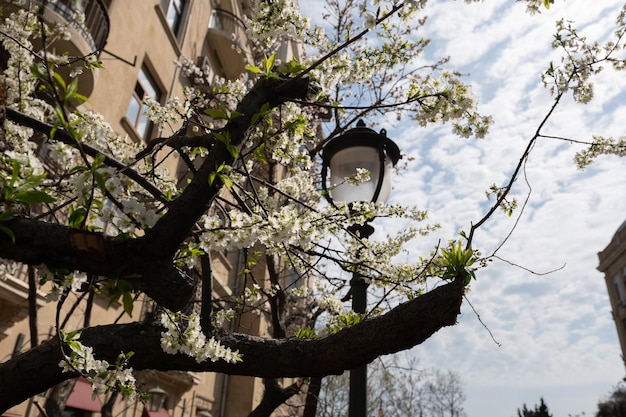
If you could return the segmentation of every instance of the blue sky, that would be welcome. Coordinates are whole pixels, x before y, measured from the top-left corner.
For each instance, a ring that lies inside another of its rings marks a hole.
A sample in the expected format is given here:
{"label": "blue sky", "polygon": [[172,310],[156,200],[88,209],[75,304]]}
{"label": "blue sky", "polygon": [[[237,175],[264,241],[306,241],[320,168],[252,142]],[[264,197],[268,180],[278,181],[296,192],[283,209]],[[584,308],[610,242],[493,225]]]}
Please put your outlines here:
{"label": "blue sky", "polygon": [[[565,417],[583,412],[593,416],[597,403],[625,374],[602,273],[597,271],[597,252],[604,248],[626,216],[626,160],[615,157],[603,157],[585,171],[576,170],[572,159],[579,146],[561,142],[539,140],[527,164],[527,178],[532,190],[529,203],[515,230],[498,255],[508,262],[495,261],[479,274],[467,297],[499,344],[495,343],[468,304],[464,304],[458,326],[442,330],[423,344],[411,350],[422,366],[456,370],[463,378],[467,399],[465,407],[468,417],[513,417],[524,403],[532,407],[542,396],[555,417]],[[444,227],[434,235],[415,244],[414,252],[417,257],[439,239],[448,240],[481,218],[486,208],[485,190],[494,182],[502,185],[518,161],[528,141],[551,105],[552,99],[541,83],[540,74],[556,56],[550,47],[555,21],[563,17],[575,21],[579,31],[590,39],[607,40],[623,1],[557,0],[550,10],[534,16],[527,15],[522,4],[507,0],[494,0],[468,5],[460,1],[431,1],[424,12],[430,17],[422,35],[433,39],[427,59],[450,55],[449,67],[464,72],[480,102],[480,112],[493,116],[495,123],[490,135],[482,140],[460,139],[451,134],[449,125],[420,130],[408,121],[387,130],[412,160],[396,181],[392,201],[420,205],[430,211],[430,218]],[[543,133],[588,141],[592,134],[620,137],[626,134],[623,121],[626,108],[626,74],[607,69],[597,78],[595,99],[584,107],[567,98]],[[475,245],[486,254],[495,249],[512,229],[515,219],[500,214],[477,232]],[[304,14],[319,19],[318,1],[299,4]],[[521,202],[530,190],[522,179],[512,190]],[[539,273],[558,270],[548,275],[532,274],[528,269]]]}

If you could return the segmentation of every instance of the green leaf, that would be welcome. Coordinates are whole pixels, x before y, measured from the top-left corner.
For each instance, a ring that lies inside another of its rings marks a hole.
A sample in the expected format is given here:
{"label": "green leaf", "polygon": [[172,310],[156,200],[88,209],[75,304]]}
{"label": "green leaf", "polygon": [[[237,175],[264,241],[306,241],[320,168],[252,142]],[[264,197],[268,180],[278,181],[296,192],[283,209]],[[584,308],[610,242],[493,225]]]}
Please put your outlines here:
{"label": "green leaf", "polygon": [[265,150],[266,148],[264,143],[263,143],[254,150],[253,154],[256,160],[265,164],[269,164],[267,159]]}
{"label": "green leaf", "polygon": [[103,69],[104,67],[103,62],[100,60],[95,60],[85,63],[85,67],[88,69],[92,70],[97,69]]}
{"label": "green leaf", "polygon": [[27,191],[16,193],[14,197],[15,201],[17,201],[27,205],[41,203],[51,203],[55,201],[53,197],[44,192],[35,190]]}
{"label": "green leaf", "polygon": [[270,107],[269,103],[264,103],[261,107],[258,112],[252,115],[251,120],[251,125],[255,125],[261,118],[272,112],[272,110]]}
{"label": "green leaf", "polygon": [[31,73],[37,78],[39,79],[43,79],[44,77],[44,75],[42,71],[40,66],[38,64],[34,64],[29,68],[31,69]]}
{"label": "green leaf", "polygon": [[123,307],[125,312],[130,316],[132,316],[132,315],[134,300],[132,295],[131,292],[123,292],[123,297],[122,295],[123,301]]}
{"label": "green leaf", "polygon": [[208,182],[209,186],[212,186],[214,182],[216,177],[217,177],[217,172],[211,172],[208,177]]}
{"label": "green leaf", "polygon": [[87,215],[87,211],[85,207],[79,207],[75,209],[70,207],[70,214],[68,223],[69,227],[74,228],[80,228],[83,222]]}
{"label": "green leaf", "polygon": [[213,135],[217,140],[223,143],[226,147],[226,148],[233,158],[236,158],[238,155],[238,149],[236,146],[232,145],[230,141],[230,137],[228,131],[224,131],[226,132],[214,132]]}
{"label": "green leaf", "polygon": [[266,57],[264,60],[263,64],[264,66],[265,74],[270,74],[274,66],[275,61],[276,57],[275,53],[270,56],[271,57]]}
{"label": "green leaf", "polygon": [[78,82],[78,78],[74,78],[70,83],[65,90],[64,99],[65,101],[69,101],[69,100],[74,98],[77,93],[78,85],[77,87]]}
{"label": "green leaf", "polygon": [[62,89],[64,92],[67,88],[67,86],[65,81],[59,73],[53,72],[52,75],[55,80],[59,85]]}
{"label": "green leaf", "polygon": [[16,182],[19,177],[20,167],[21,167],[20,163],[16,160],[13,160],[12,163],[11,186],[12,185]]}
{"label": "green leaf", "polygon": [[281,66],[280,71],[283,74],[288,75],[292,75],[297,74],[304,70],[307,67],[301,64],[293,58],[285,64]]}
{"label": "green leaf", "polygon": [[78,104],[84,103],[86,102],[91,103],[87,96],[77,93],[75,93],[72,98],[78,102]]}
{"label": "green leaf", "polygon": [[80,337],[80,331],[76,330],[68,332],[61,330],[61,333],[63,337],[63,341],[66,342],[70,342],[76,340]]}
{"label": "green leaf", "polygon": [[315,330],[310,327],[305,327],[307,328],[299,329],[297,330],[295,335],[298,340],[316,339],[317,337]]}
{"label": "green leaf", "polygon": [[105,180],[104,177],[101,172],[97,171],[94,171],[93,174],[95,180],[97,184],[99,189],[103,192],[106,192]]}
{"label": "green leaf", "polygon": [[65,115],[63,111],[60,107],[56,107],[58,108],[55,108],[55,112],[59,120],[60,121],[56,124],[55,125],[56,127],[60,126],[64,126],[67,124],[65,119]]}
{"label": "green leaf", "polygon": [[231,190],[233,185],[233,181],[231,179],[228,175],[220,174],[219,175],[220,181],[222,182],[225,187],[229,190]]}
{"label": "green leaf", "polygon": [[213,119],[218,120],[226,120],[229,118],[228,117],[227,113],[220,109],[210,109],[206,108],[208,109],[204,109],[204,113]]}
{"label": "green leaf", "polygon": [[259,67],[251,65],[246,65],[245,68],[245,70],[255,74],[261,74],[262,72],[262,71]]}

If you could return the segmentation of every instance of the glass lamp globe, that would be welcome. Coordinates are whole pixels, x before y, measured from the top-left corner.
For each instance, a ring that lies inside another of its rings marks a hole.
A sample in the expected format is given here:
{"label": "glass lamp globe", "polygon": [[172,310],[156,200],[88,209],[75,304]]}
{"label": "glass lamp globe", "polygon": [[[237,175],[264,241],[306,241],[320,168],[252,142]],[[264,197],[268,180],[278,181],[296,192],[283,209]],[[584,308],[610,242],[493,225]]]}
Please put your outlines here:
{"label": "glass lamp globe", "polygon": [[[366,127],[363,121],[359,120],[357,126],[330,140],[322,150],[322,179],[326,197],[332,204],[341,203],[366,202],[385,203],[390,196],[392,185],[392,174],[393,168],[401,157],[399,148],[393,141],[387,138],[385,129],[378,133],[371,129]],[[346,178],[352,177],[357,174],[359,168],[369,171],[370,180],[356,184],[346,181]],[[330,168],[330,190],[327,185],[327,172]]]}

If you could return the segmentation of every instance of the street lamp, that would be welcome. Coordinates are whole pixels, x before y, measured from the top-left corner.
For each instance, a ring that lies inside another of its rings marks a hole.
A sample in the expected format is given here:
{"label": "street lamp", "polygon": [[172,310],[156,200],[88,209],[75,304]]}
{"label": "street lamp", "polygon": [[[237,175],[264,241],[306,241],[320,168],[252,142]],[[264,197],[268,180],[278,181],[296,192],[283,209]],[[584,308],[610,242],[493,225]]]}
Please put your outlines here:
{"label": "street lamp", "polygon": [[[384,129],[378,133],[371,129],[366,127],[363,120],[358,120],[357,126],[334,138],[324,145],[322,152],[322,185],[325,192],[324,194],[331,204],[339,203],[368,202],[385,203],[388,199],[392,188],[391,184],[392,170],[401,157],[399,148],[392,140],[387,137]],[[370,180],[357,184],[348,183],[345,179],[356,174],[358,168],[367,169],[370,173]],[[331,190],[326,189],[327,172],[330,167],[331,174]]]}
{"label": "street lamp", "polygon": [[166,392],[158,386],[149,390],[148,391],[149,397],[146,403],[147,409],[151,412],[155,412],[159,411],[162,407],[167,396]]}
{"label": "street lamp", "polygon": [[[330,204],[345,203],[349,205],[356,202],[366,202],[385,203],[389,198],[392,186],[391,178],[393,168],[401,157],[400,151],[397,145],[387,137],[384,129],[378,133],[366,127],[363,120],[358,120],[357,126],[330,140],[322,149],[322,185],[325,197]],[[367,402],[367,365],[362,365],[350,371],[349,417],[365,417]],[[352,308],[354,312],[362,314],[366,312],[368,283],[356,269],[350,282],[352,294]],[[369,238],[375,229],[366,223],[361,225],[355,224],[349,230],[361,238]],[[349,182],[345,179],[355,175],[359,169],[369,170],[370,176],[368,181],[357,183]],[[328,168],[330,171],[330,190],[327,185]]]}

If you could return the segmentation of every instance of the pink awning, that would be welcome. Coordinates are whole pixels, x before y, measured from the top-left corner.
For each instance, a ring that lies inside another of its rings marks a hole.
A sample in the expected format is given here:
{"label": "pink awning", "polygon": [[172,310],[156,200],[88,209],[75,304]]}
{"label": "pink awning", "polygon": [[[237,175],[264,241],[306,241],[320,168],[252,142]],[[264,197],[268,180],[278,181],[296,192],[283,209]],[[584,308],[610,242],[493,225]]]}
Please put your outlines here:
{"label": "pink awning", "polygon": [[92,394],[92,385],[82,377],[77,379],[74,388],[67,401],[66,406],[89,411],[100,412],[102,408],[102,403],[98,397]]}
{"label": "pink awning", "polygon": [[156,411],[148,411],[147,408],[145,409],[144,416],[146,415],[149,417],[170,417],[170,416],[167,410],[163,407],[160,410]]}

